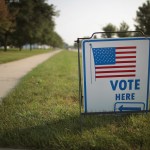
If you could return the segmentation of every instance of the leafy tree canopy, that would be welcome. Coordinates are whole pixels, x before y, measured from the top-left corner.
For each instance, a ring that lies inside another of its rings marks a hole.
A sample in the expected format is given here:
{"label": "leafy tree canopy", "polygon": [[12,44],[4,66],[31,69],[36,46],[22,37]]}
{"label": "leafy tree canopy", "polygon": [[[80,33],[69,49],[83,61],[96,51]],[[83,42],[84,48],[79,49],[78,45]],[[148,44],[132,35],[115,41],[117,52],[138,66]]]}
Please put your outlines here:
{"label": "leafy tree canopy", "polygon": [[115,32],[116,30],[116,26],[110,23],[108,24],[104,27],[103,28],[104,33],[105,32],[107,32],[102,34],[103,39],[104,38],[111,38],[116,34],[114,33],[107,33],[108,32]]}
{"label": "leafy tree canopy", "polygon": [[[123,21],[120,25],[119,29],[116,31],[118,31],[117,36],[120,37],[127,37],[131,36],[131,33],[127,31],[129,31],[129,25],[125,22]],[[120,32],[126,32],[124,33],[118,33]]]}
{"label": "leafy tree canopy", "polygon": [[6,52],[7,48],[8,35],[14,31],[15,29],[15,24],[16,26],[15,21],[16,11],[12,12],[9,10],[6,4],[5,0],[0,0],[0,25],[1,43],[3,43]]}
{"label": "leafy tree canopy", "polygon": [[[59,35],[54,31],[55,26],[54,17],[58,15],[58,11],[55,11],[55,7],[46,3],[46,0],[19,0],[16,4],[16,0],[11,0],[6,6],[5,0],[0,0],[0,31],[5,30],[9,31],[9,37],[12,45],[16,46],[21,48],[24,44],[29,44],[31,45],[36,43],[37,44],[45,44],[53,46],[54,43],[55,47],[61,47],[63,41]],[[15,32],[11,32],[10,33],[12,26]],[[14,22],[13,26],[12,25]]]}
{"label": "leafy tree canopy", "polygon": [[12,15],[11,14],[8,9],[7,4],[6,6],[5,0],[1,0],[0,3],[0,31],[1,33],[5,33],[7,31],[11,30],[14,26],[14,16]]}
{"label": "leafy tree canopy", "polygon": [[147,1],[147,2],[142,5],[142,6],[138,8],[138,11],[136,13],[136,17],[135,22],[136,20],[136,24],[135,26],[136,30],[140,30],[144,32],[146,35],[150,35],[150,1],[148,0]]}

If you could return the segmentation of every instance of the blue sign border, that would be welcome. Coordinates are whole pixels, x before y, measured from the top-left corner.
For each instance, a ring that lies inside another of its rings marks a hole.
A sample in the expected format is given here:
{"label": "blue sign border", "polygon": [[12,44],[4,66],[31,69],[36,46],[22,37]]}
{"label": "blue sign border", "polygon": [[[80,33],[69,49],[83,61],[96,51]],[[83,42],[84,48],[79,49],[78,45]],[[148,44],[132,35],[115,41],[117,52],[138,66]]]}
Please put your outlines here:
{"label": "blue sign border", "polygon": [[84,83],[83,82],[84,86],[84,110],[86,114],[87,112],[87,97],[86,82],[86,69],[85,54],[85,43],[90,42],[102,42],[106,41],[104,42],[111,41],[123,41],[132,40],[130,41],[135,40],[149,40],[149,54],[148,63],[149,61],[148,68],[148,77],[147,82],[148,80],[147,85],[147,94],[146,107],[146,111],[148,111],[148,105],[149,89],[149,81],[150,65],[150,38],[144,38],[138,37],[140,38],[135,37],[137,38],[121,38],[105,39],[91,39],[83,40],[82,45],[83,61],[83,67],[84,65],[83,69]]}

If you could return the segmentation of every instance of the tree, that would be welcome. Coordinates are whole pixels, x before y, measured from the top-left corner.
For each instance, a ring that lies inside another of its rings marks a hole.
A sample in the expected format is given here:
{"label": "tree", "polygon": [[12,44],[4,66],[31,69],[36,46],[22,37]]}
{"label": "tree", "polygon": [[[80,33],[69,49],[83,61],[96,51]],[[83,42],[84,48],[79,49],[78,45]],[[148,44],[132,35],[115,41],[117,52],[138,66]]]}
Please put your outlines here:
{"label": "tree", "polygon": [[62,48],[64,45],[63,39],[57,34],[59,33],[53,32],[52,38],[50,43],[52,44],[49,44],[55,48],[56,47]]}
{"label": "tree", "polygon": [[2,42],[4,46],[4,50],[7,51],[7,45],[9,33],[10,35],[15,29],[15,19],[16,13],[11,13],[8,8],[5,2],[5,0],[1,0],[0,3],[0,34],[2,34],[3,35]]}
{"label": "tree", "polygon": [[116,33],[106,33],[108,32],[115,32],[116,30],[116,28],[113,24],[109,23],[109,24],[102,28],[104,32],[107,32],[105,33],[103,33],[102,36],[104,38],[112,38],[115,34]]}
{"label": "tree", "polygon": [[63,45],[63,41],[61,37],[54,30],[55,25],[54,18],[56,16],[58,16],[58,12],[55,9],[53,5],[46,4],[46,0],[19,0],[19,4],[17,0],[8,0],[7,4],[6,6],[5,0],[0,0],[0,35],[4,34],[6,36],[3,36],[5,40],[1,40],[2,38],[0,36],[1,43],[3,42],[6,48],[7,43],[8,39],[8,34],[10,38],[10,44],[20,48],[21,51],[22,46],[26,44],[30,44],[30,49],[32,48],[31,44],[45,44],[59,47]]}
{"label": "tree", "polygon": [[144,4],[140,7],[139,7],[137,12],[136,13],[136,17],[135,22],[136,20],[136,24],[135,26],[136,30],[140,30],[144,32],[146,35],[150,35],[150,1],[148,0],[147,1],[146,3],[142,3]]}
{"label": "tree", "polygon": [[48,40],[52,39],[51,36],[53,36],[53,32],[55,24],[53,18],[53,17],[58,15],[58,12],[56,12],[53,5],[47,5],[49,4],[45,3],[45,0],[31,0],[33,1],[25,0],[20,0],[19,8],[19,12],[16,19],[16,24],[17,28],[14,35],[12,35],[16,37],[15,38],[14,44],[19,47],[21,48],[24,44],[30,44],[30,49],[32,48],[31,45],[36,43],[37,44],[48,44],[51,42]]}
{"label": "tree", "polygon": [[129,31],[129,25],[125,22],[123,21],[120,25],[119,29],[116,31],[121,32],[126,32],[124,33],[117,33],[117,36],[120,37],[127,37],[131,36],[131,33],[126,31]]}
{"label": "tree", "polygon": [[93,38],[96,39],[97,39],[97,36],[95,34]]}
{"label": "tree", "polygon": [[73,47],[77,49],[78,47],[78,45],[76,41],[73,46]]}

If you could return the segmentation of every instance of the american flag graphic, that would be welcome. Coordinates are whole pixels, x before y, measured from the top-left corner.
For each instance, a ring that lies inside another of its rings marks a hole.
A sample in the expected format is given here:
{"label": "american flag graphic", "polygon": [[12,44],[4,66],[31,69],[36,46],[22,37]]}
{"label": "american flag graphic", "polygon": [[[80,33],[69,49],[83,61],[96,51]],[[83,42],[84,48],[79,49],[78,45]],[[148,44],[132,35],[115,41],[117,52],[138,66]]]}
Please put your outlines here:
{"label": "american flag graphic", "polygon": [[95,69],[95,78],[108,78],[125,77],[135,77],[136,75],[136,46],[126,46],[124,47],[112,47],[96,48],[92,48],[93,55],[94,59]]}

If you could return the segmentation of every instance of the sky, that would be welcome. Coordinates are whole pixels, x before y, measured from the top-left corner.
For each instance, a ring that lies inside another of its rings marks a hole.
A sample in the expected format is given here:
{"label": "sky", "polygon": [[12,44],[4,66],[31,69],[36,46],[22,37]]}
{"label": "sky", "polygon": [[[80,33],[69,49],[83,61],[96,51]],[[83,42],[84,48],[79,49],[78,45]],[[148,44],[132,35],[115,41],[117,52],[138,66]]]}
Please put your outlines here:
{"label": "sky", "polygon": [[55,6],[55,10],[60,11],[59,13],[59,17],[54,17],[56,25],[55,30],[63,39],[67,44],[72,45],[74,44],[74,42],[77,38],[81,38],[86,36],[90,36],[95,32],[99,32],[103,30],[101,29],[109,23],[111,23],[118,27],[119,27],[120,23],[124,21],[130,26],[130,30],[135,30],[134,26],[135,22],[134,20],[136,17],[136,10],[137,12],[139,6],[143,6],[141,5],[147,1],[145,0],[48,0],[48,4],[52,4]]}

